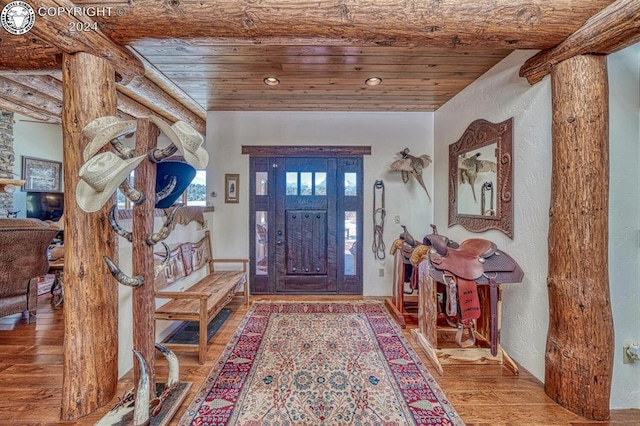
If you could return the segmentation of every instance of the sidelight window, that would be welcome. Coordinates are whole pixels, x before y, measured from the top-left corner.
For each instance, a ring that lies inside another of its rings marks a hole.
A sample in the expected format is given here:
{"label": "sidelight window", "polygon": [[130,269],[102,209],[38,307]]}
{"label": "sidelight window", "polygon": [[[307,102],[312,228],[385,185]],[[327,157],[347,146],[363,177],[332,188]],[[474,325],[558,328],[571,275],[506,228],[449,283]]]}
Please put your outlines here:
{"label": "sidelight window", "polygon": [[356,275],[356,261],[360,243],[358,242],[357,233],[357,211],[345,211],[344,221],[345,237],[344,258],[345,262],[344,273],[346,275]]}
{"label": "sidelight window", "polygon": [[344,190],[345,196],[357,196],[357,173],[347,172],[349,173],[344,173]]}
{"label": "sidelight window", "polygon": [[267,275],[268,271],[268,220],[267,222],[268,212],[264,211],[256,211],[255,253],[256,269],[256,275]]}

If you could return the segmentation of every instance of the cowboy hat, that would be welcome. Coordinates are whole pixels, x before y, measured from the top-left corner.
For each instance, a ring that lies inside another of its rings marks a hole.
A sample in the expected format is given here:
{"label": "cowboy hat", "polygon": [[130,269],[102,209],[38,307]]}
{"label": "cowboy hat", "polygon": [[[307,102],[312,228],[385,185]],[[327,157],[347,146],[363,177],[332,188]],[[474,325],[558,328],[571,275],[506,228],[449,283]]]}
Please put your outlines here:
{"label": "cowboy hat", "polygon": [[186,161],[197,169],[202,169],[207,166],[209,158],[208,152],[201,146],[204,141],[204,137],[190,125],[183,121],[179,121],[170,126],[161,118],[154,116],[148,118],[164,133],[183,155]]}
{"label": "cowboy hat", "polygon": [[189,186],[196,174],[196,169],[188,163],[177,161],[166,161],[158,163],[155,189],[157,194],[164,190],[167,190],[175,177],[176,181],[175,185],[168,195],[164,198],[156,202],[155,208],[167,208],[171,206]]}
{"label": "cowboy hat", "polygon": [[124,160],[111,151],[108,151],[94,156],[87,161],[80,169],[79,173],[80,179],[76,187],[76,199],[80,208],[86,212],[94,212],[100,210],[122,182],[127,179],[131,171],[147,156],[145,155]]}
{"label": "cowboy hat", "polygon": [[84,150],[82,159],[86,162],[107,143],[114,139],[127,134],[135,132],[137,125],[137,120],[122,120],[114,116],[105,116],[96,119],[87,124],[82,131],[83,134],[89,141]]}

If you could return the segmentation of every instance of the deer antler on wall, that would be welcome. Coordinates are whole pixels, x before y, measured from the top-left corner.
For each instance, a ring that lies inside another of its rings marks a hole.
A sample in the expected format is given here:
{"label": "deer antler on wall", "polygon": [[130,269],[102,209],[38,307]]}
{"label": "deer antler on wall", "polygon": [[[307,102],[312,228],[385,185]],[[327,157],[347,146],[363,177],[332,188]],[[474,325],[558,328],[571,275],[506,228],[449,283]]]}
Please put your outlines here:
{"label": "deer antler on wall", "polygon": [[418,157],[409,154],[409,148],[405,148],[404,150],[398,153],[402,158],[393,162],[390,167],[392,171],[400,171],[402,175],[402,179],[404,183],[408,182],[410,176],[413,176],[425,191],[430,202],[431,198],[422,177],[423,170],[430,165],[432,161],[430,156],[425,154]]}

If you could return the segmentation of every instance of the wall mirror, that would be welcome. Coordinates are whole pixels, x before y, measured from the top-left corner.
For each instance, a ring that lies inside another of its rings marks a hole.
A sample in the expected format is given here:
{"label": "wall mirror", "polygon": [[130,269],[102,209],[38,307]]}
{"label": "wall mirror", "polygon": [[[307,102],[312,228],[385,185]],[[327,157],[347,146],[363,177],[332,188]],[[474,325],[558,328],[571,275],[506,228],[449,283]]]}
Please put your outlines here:
{"label": "wall mirror", "polygon": [[513,117],[501,123],[493,123],[480,119],[471,123],[459,140],[449,146],[449,227],[458,224],[473,232],[480,232],[490,229],[498,229],[513,239],[513,163],[512,159],[513,141]]}

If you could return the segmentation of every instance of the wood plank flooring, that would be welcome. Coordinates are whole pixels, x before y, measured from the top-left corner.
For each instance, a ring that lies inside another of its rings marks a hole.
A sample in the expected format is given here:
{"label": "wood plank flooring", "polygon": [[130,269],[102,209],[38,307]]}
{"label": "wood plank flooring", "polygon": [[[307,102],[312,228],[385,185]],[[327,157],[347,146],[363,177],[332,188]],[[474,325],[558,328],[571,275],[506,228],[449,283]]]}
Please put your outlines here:
{"label": "wood plank flooring", "polygon": [[[52,309],[49,294],[39,297],[36,324],[25,324],[18,315],[0,319],[0,425],[93,425],[110,408],[112,404],[76,422],[59,421],[62,372],[63,313],[61,308]],[[550,400],[545,394],[541,383],[525,370],[521,368],[519,376],[513,376],[503,366],[445,366],[445,375],[440,377],[432,370],[434,376],[467,425],[529,425],[562,426],[613,425],[640,425],[640,410],[612,410],[610,421],[602,422],[589,421],[565,410]],[[170,424],[175,425],[247,311],[238,298],[230,306],[234,312],[210,342],[205,366],[197,364],[197,354],[179,354],[181,370],[181,380],[194,382],[188,398]],[[128,373],[120,382],[113,403],[132,386],[132,374]],[[159,382],[166,376],[166,365],[160,355],[157,360],[157,373]],[[285,298],[292,300],[311,300],[311,296],[298,296]],[[314,297],[313,300],[344,300],[348,298]],[[416,350],[422,357],[426,365],[431,365],[416,345]],[[407,329],[404,334],[413,343]],[[270,298],[255,296],[253,300]]]}

